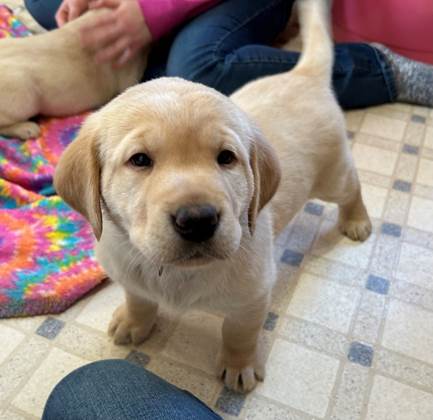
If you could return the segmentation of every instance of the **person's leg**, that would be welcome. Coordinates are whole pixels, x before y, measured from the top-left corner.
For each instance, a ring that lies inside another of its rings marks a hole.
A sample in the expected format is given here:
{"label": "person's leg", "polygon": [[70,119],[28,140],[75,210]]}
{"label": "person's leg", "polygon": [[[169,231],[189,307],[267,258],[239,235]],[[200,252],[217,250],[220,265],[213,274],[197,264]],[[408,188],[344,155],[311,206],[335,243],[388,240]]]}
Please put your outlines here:
{"label": "person's leg", "polygon": [[172,385],[141,367],[132,364],[124,360],[105,360],[92,363],[75,370],[63,379],[54,389],[48,399],[43,413],[42,420],[105,420],[109,419],[124,420],[188,420],[192,419],[213,420],[222,418],[191,394]]}
{"label": "person's leg", "polygon": [[[176,36],[169,55],[167,66],[167,75],[180,77],[209,85],[226,94],[231,93],[246,83],[257,78],[287,71],[294,67],[300,54],[271,47],[267,45],[272,43],[284,28],[290,16],[293,0],[253,0],[246,2],[242,0],[227,0],[189,22]],[[333,78],[334,86],[338,100],[345,109],[379,104],[395,100],[395,87],[389,66],[377,50],[366,44],[342,44],[336,46],[335,64]]]}
{"label": "person's leg", "polygon": [[62,1],[63,0],[24,0],[25,6],[29,12],[39,25],[48,30],[58,28],[55,20],[55,15]]}

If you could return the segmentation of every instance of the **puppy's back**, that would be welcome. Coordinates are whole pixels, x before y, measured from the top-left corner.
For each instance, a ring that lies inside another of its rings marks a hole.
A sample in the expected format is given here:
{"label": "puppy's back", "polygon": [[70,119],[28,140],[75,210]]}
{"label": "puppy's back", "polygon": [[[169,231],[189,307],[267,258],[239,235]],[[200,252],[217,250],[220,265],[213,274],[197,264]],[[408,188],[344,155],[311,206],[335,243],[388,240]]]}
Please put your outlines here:
{"label": "puppy's back", "polygon": [[27,86],[34,86],[34,93],[39,95],[40,113],[52,116],[62,116],[81,112],[98,106],[109,101],[116,93],[138,82],[145,68],[146,57],[144,53],[138,56],[120,69],[113,69],[110,63],[104,64],[96,64],[91,52],[81,47],[79,36],[79,29],[84,25],[90,24],[99,15],[107,13],[106,8],[95,11],[90,11],[73,21],[58,29],[45,33],[23,38],[8,38],[0,41],[0,67],[9,74],[0,77],[0,91],[2,82],[9,84],[13,82],[15,73],[25,78]]}
{"label": "puppy's back", "polygon": [[340,153],[346,153],[346,147],[341,140],[344,136],[345,124],[342,112],[336,101],[331,85],[331,76],[333,61],[333,50],[328,28],[327,0],[298,0],[302,33],[303,49],[298,63],[291,71],[267,77],[251,82],[232,95],[231,99],[258,124],[268,141],[272,144],[281,160],[282,178],[279,190],[272,201],[272,205],[276,213],[285,217],[279,217],[279,227],[285,226],[308,198],[324,165]]}

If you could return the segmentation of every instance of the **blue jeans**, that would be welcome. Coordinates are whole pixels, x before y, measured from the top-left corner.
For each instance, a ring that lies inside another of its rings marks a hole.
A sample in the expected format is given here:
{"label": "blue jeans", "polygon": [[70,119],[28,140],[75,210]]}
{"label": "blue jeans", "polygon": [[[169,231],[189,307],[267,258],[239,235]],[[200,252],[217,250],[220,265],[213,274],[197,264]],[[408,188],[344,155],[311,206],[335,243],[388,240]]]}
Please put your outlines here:
{"label": "blue jeans", "polygon": [[[298,53],[283,50],[269,46],[284,28],[289,18],[294,0],[225,0],[208,11],[188,22],[174,33],[155,44],[143,80],[161,76],[176,76],[208,85],[226,94],[231,93],[246,83],[257,78],[290,70],[296,63],[299,57]],[[350,43],[335,45],[335,61],[333,75],[333,86],[340,105],[346,109],[365,107],[394,101],[396,97],[395,83],[391,69],[381,52],[367,44]],[[53,17],[61,0],[26,0],[26,7],[41,24],[48,22],[50,27],[55,25]]]}
{"label": "blue jeans", "polygon": [[217,420],[221,418],[203,403],[187,391],[183,391],[167,382],[141,367],[124,360],[103,360],[86,365],[74,371],[65,377],[54,389],[48,399],[43,413],[42,420],[167,420]]}

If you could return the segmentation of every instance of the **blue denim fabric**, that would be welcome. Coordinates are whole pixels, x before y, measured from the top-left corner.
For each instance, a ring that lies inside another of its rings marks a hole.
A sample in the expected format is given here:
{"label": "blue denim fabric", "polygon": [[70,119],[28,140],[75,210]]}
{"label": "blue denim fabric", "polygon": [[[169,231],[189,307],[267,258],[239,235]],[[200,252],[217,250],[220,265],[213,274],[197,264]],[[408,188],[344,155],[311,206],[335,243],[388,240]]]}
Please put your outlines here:
{"label": "blue denim fabric", "polygon": [[41,420],[195,420],[218,420],[222,418],[191,394],[172,385],[141,367],[123,360],[105,360],[92,363],[75,370],[63,379],[53,390],[46,404],[43,415]]}
{"label": "blue denim fabric", "polygon": [[[209,85],[226,94],[231,93],[246,83],[257,78],[290,70],[296,63],[299,57],[298,53],[278,49],[269,46],[284,28],[289,18],[293,0],[227,0],[194,19],[177,33],[169,52],[166,70],[167,76],[177,76]],[[335,62],[333,74],[333,86],[340,105],[347,109],[370,106],[395,101],[396,95],[391,69],[379,51],[367,44],[353,43],[349,44],[336,44],[335,49]]]}
{"label": "blue denim fabric", "polygon": [[38,23],[40,25],[46,29],[50,30],[56,28],[57,26],[55,19],[55,14],[57,10],[62,2],[62,0],[24,0],[25,5],[27,9],[32,16]]}
{"label": "blue denim fabric", "polygon": [[[297,62],[299,54],[269,46],[284,28],[289,18],[294,0],[226,0],[199,16],[188,22],[174,33],[156,43],[151,54],[143,80],[147,80],[161,76],[175,76],[203,83],[228,95],[246,83],[257,78],[286,71],[292,68]],[[333,74],[333,86],[340,105],[346,109],[365,107],[394,101],[397,97],[392,71],[381,52],[367,44],[352,43],[350,44],[337,44],[335,48],[335,62]],[[27,7],[39,22],[52,21],[60,0],[26,0]]]}

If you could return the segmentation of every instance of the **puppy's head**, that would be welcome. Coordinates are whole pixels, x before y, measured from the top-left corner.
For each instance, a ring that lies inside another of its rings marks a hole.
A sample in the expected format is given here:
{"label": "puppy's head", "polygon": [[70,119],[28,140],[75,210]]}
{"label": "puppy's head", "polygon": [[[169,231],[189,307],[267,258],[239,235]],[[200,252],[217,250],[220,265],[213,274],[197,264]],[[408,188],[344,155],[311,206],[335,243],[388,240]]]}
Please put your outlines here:
{"label": "puppy's head", "polygon": [[146,258],[159,265],[172,264],[181,266],[200,265],[229,257],[239,249],[242,235],[253,233],[257,214],[273,196],[278,185],[280,173],[278,161],[273,151],[247,117],[226,97],[207,87],[178,79],[165,78],[149,82],[130,89],[87,119],[76,139],[62,155],[55,174],[55,188],[65,201],[86,217],[92,226],[97,240],[101,237],[104,222],[113,223]]}

